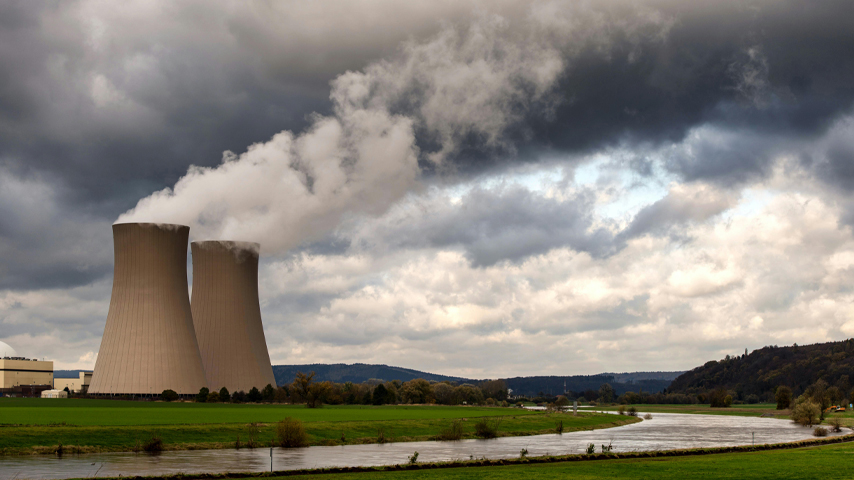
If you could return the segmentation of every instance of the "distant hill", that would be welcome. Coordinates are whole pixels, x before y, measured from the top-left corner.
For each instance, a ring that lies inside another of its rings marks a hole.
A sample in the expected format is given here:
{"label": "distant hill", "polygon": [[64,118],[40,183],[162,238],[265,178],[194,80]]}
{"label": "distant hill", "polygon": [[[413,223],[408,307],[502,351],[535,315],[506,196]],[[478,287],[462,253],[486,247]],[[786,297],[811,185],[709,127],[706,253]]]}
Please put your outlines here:
{"label": "distant hill", "polygon": [[505,379],[508,387],[512,389],[514,395],[534,396],[541,392],[548,395],[555,395],[564,393],[564,384],[567,391],[579,393],[589,390],[597,390],[605,383],[611,384],[618,396],[628,391],[639,392],[657,393],[669,387],[673,378],[677,377],[682,372],[639,372],[635,373],[612,374],[611,373],[585,376],[547,376],[517,377]]}
{"label": "distant hill", "polygon": [[710,361],[703,365],[685,373],[674,380],[668,391],[676,393],[702,393],[721,387],[736,391],[740,397],[752,394],[768,396],[780,385],[785,385],[793,389],[796,395],[802,392],[808,386],[820,379],[825,380],[828,384],[839,386],[844,394],[848,394],[854,380],[854,338],[845,341],[806,345],[796,345],[786,347],[768,346],[754,351],[749,354],[725,358],[719,361]]}
{"label": "distant hill", "polygon": [[344,364],[315,364],[293,365],[279,365],[273,366],[273,371],[277,384],[282,385],[293,382],[297,372],[307,373],[314,371],[316,375],[314,380],[341,383],[349,382],[362,383],[371,379],[377,379],[386,381],[397,380],[405,382],[413,379],[422,378],[429,381],[448,381],[460,383],[474,382],[474,380],[457,377],[434,374],[406,368],[383,365],[363,364],[357,363],[352,365]]}
{"label": "distant hill", "polygon": [[79,373],[83,371],[90,372],[92,370],[54,370],[54,378],[79,378]]}
{"label": "distant hill", "polygon": [[[549,376],[517,377],[504,379],[516,395],[536,395],[540,392],[548,394],[560,394],[564,392],[564,381],[568,390],[579,392],[586,390],[598,390],[603,383],[610,383],[619,394],[629,391],[657,393],[668,387],[673,379],[684,372],[634,372],[630,373],[612,373],[588,376]],[[292,382],[297,372],[307,373],[313,370],[316,374],[315,380],[322,381],[362,383],[371,379],[407,381],[418,378],[423,378],[429,381],[449,381],[457,383],[477,383],[481,380],[435,374],[411,369],[384,365],[359,364],[342,364],[277,365],[272,368],[278,385]]]}

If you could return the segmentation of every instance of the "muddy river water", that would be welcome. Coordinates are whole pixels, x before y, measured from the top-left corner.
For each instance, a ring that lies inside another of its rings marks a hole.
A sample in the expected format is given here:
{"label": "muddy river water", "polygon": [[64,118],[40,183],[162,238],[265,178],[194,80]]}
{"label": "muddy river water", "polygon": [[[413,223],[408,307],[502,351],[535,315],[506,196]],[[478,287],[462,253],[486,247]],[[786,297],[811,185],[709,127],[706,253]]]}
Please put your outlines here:
{"label": "muddy river water", "polygon": [[[611,429],[520,437],[507,437],[488,440],[468,440],[445,442],[434,441],[285,449],[273,448],[272,461],[274,470],[281,470],[343,466],[373,466],[405,463],[414,452],[419,452],[418,461],[431,462],[485,457],[491,459],[519,457],[521,449],[527,449],[529,456],[552,454],[583,453],[590,443],[595,444],[597,453],[603,445],[613,445],[613,451],[618,452],[743,445],[788,442],[811,438],[812,430],[781,419],[714,415],[658,414],[650,420]],[[99,476],[160,475],[180,473],[260,471],[269,471],[271,466],[270,448],[245,449],[170,451],[155,455],[135,453],[110,453],[55,456],[16,456],[0,457],[0,479],[54,479]]]}

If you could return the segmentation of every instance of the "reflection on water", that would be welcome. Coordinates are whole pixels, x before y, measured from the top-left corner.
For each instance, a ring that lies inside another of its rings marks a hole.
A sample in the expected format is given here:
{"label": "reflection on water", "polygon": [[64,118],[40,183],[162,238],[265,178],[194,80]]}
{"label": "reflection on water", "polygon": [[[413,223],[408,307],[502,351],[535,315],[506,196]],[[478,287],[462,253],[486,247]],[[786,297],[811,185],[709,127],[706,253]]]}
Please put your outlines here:
{"label": "reflection on water", "polygon": [[[716,415],[659,414],[651,420],[612,429],[521,437],[508,437],[489,440],[465,440],[453,442],[417,442],[290,449],[273,449],[273,468],[281,470],[343,466],[372,466],[405,463],[412,452],[419,451],[419,461],[429,462],[486,457],[492,459],[518,457],[521,449],[526,448],[531,456],[551,454],[583,453],[589,443],[595,444],[598,452],[603,445],[611,444],[615,452],[741,445],[772,443],[795,441],[811,438],[812,429],[795,425],[787,420]],[[62,457],[40,456],[0,457],[0,479],[61,478],[131,475],[160,475],[180,473],[270,471],[270,448],[264,449],[174,451],[152,456],[144,454],[122,453],[67,455]]]}

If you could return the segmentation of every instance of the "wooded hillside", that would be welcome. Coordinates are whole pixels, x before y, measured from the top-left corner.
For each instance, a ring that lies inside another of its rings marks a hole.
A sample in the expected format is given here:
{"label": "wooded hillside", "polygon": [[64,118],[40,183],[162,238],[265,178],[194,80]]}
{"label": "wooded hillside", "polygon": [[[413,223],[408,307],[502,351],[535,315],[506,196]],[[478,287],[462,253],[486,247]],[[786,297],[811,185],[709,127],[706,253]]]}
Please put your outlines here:
{"label": "wooded hillside", "polygon": [[845,394],[849,394],[851,387],[851,380],[854,376],[854,338],[843,341],[808,345],[796,345],[786,347],[768,346],[745,355],[732,357],[728,356],[719,361],[711,361],[681,375],[673,381],[667,392],[699,394],[723,387],[736,393],[740,401],[748,395],[754,394],[767,399],[780,384],[790,387],[796,397],[810,385],[821,379],[831,386],[836,386]]}

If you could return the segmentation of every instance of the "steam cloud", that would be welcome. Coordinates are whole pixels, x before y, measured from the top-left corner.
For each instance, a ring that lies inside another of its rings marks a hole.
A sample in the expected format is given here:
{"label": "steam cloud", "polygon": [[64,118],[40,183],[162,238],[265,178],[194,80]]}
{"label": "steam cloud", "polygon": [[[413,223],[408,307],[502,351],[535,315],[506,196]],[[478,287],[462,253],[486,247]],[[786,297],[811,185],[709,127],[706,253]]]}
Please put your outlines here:
{"label": "steam cloud", "polygon": [[553,93],[558,80],[566,73],[571,58],[583,48],[608,49],[610,36],[617,30],[623,38],[635,35],[661,35],[669,28],[667,20],[652,14],[637,15],[635,23],[604,26],[601,13],[554,3],[533,6],[525,19],[514,25],[498,15],[482,16],[462,32],[450,25],[426,43],[406,42],[397,58],[375,62],[360,72],[346,72],[331,82],[332,115],[315,117],[305,133],[280,132],[267,142],[251,145],[243,155],[226,152],[218,168],[192,167],[173,187],[151,194],[118,218],[119,222],[158,221],[191,225],[195,237],[260,241],[266,248],[278,253],[319,238],[336,227],[346,215],[380,215],[406,194],[420,188],[421,162],[440,172],[454,171],[450,159],[464,144],[487,151],[513,151],[504,134],[528,115],[547,117],[560,100]]}

